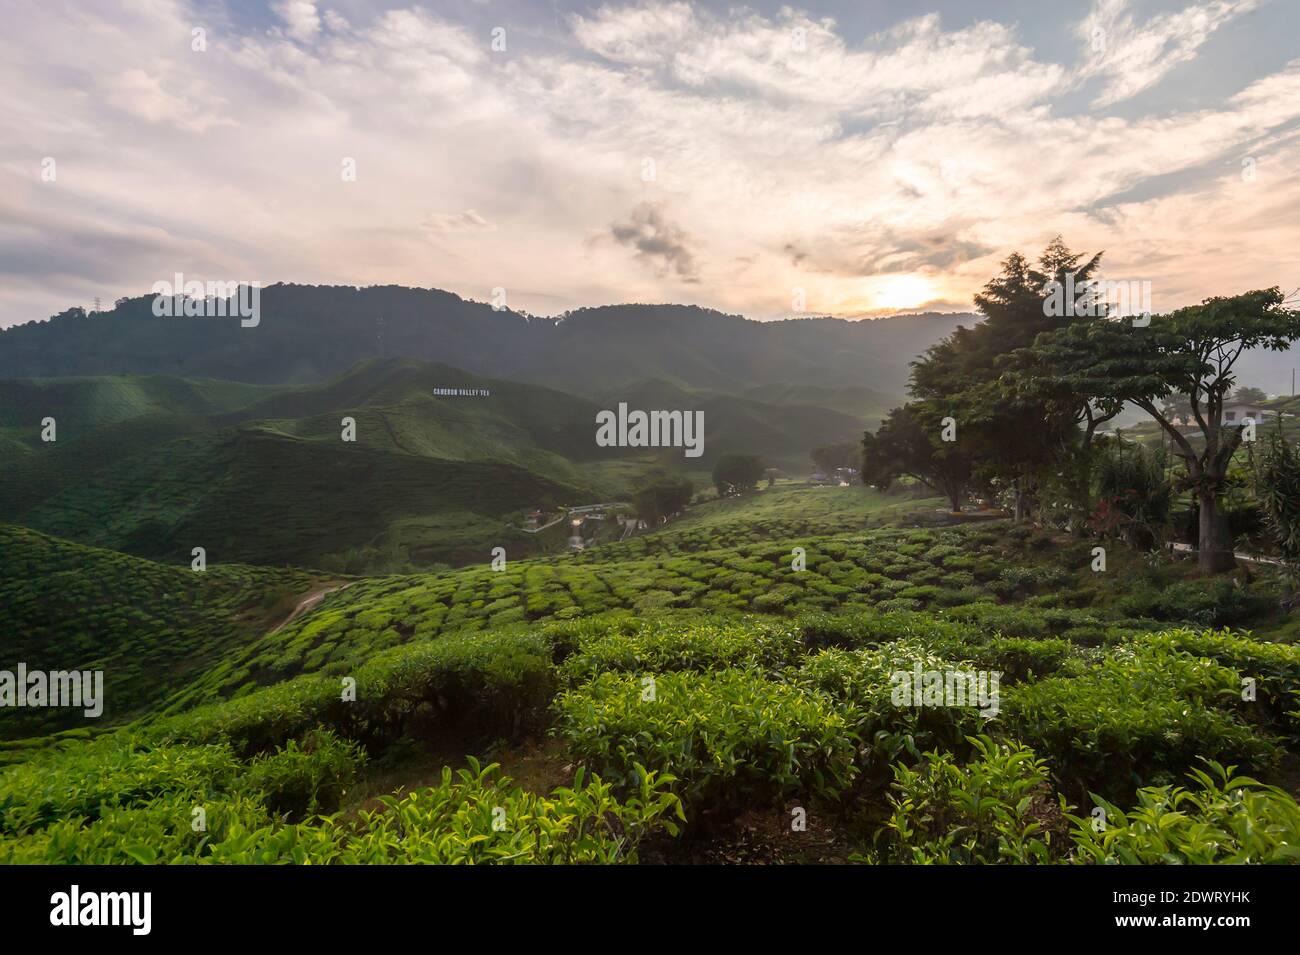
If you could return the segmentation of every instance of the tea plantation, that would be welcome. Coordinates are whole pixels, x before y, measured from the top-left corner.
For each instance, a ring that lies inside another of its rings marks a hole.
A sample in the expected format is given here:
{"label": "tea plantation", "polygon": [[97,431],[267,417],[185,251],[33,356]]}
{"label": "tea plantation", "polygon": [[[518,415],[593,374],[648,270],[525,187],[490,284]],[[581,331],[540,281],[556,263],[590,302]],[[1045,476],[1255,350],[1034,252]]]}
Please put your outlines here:
{"label": "tea plantation", "polygon": [[[27,658],[124,671],[114,692],[146,703],[89,739],[85,733],[10,742],[0,776],[0,862],[756,862],[1049,863],[1289,862],[1300,856],[1300,809],[1297,805],[1300,651],[1267,583],[1239,576],[1210,584],[1184,562],[1114,552],[1106,573],[1092,572],[1087,542],[994,522],[939,528],[849,525],[820,490],[782,490],[747,510],[730,502],[628,543],[592,548],[579,557],[548,558],[432,574],[356,579],[280,629],[248,623],[257,596],[320,586],[307,573],[214,567],[206,576],[86,549],[105,563],[73,589],[30,593],[32,560],[57,573],[61,542],[12,527],[3,531],[8,629],[27,634]],[[994,711],[961,705],[898,705],[895,676],[914,671],[998,673],[1002,684]],[[92,587],[81,612],[67,604],[41,629],[42,605],[79,596]],[[901,508],[870,516],[914,524]]]}

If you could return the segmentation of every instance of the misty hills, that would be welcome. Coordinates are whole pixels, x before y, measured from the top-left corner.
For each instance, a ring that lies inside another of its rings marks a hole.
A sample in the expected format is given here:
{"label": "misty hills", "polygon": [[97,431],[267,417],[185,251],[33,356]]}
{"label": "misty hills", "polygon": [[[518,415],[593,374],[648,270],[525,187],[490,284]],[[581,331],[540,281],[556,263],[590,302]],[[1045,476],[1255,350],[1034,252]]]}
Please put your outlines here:
{"label": "misty hills", "polygon": [[[659,379],[625,385],[602,402],[536,385],[486,378],[444,365],[407,359],[370,359],[325,382],[294,386],[271,386],[152,375],[0,380],[0,518],[64,538],[157,560],[188,561],[193,546],[204,546],[215,560],[353,569],[360,550],[393,566],[476,560],[498,543],[514,554],[534,553],[555,543],[518,530],[521,513],[536,508],[623,498],[651,468],[698,472],[727,450],[759,453],[775,464],[802,470],[813,446],[860,437],[865,417],[803,403],[775,404],[753,398],[690,390]],[[619,401],[646,408],[702,409],[705,413],[705,456],[687,460],[679,449],[606,449],[595,445],[595,414]],[[812,394],[857,407],[863,393],[823,389]],[[41,441],[41,421],[55,419],[57,441]],[[808,398],[804,389],[774,389],[774,396]],[[344,417],[355,423],[355,441],[343,441]],[[447,388],[474,393],[449,397]]]}
{"label": "misty hills", "polygon": [[[796,470],[808,467],[808,453],[816,447],[846,441],[858,441],[866,427],[874,427],[889,408],[879,409],[888,399],[877,401],[855,389],[820,389],[816,393],[827,400],[825,407],[796,399],[807,396],[798,388],[751,389],[746,395],[735,395],[702,389],[687,389],[661,379],[650,379],[607,390],[598,400],[603,407],[614,409],[619,402],[626,402],[631,409],[687,409],[704,411],[704,464],[727,452],[760,454],[769,464]],[[767,391],[774,400],[765,401],[753,396]],[[843,405],[853,411],[836,410],[835,405]]]}
{"label": "misty hills", "polygon": [[400,356],[439,362],[476,374],[547,385],[569,393],[592,396],[631,380],[660,379],[685,387],[736,393],[778,382],[825,387],[865,387],[896,396],[904,393],[910,361],[960,324],[974,324],[978,316],[928,314],[859,321],[822,318],[759,322],[691,305],[614,305],[579,310],[558,318],[535,318],[469,301],[444,291],[388,286],[363,288],[277,284],[261,290],[259,323],[243,328],[238,318],[155,317],[152,312],[153,295],[121,300],[112,311],[88,314],[72,309],[46,320],[0,330],[0,378],[93,376],[125,373],[228,380],[259,384],[304,383],[333,377],[369,357]]}
{"label": "misty hills", "polygon": [[[220,388],[221,383],[126,376],[74,380],[0,381],[0,435],[28,453],[0,455],[0,517],[64,538],[154,559],[187,562],[192,546],[204,546],[213,560],[338,566],[350,551],[379,547],[400,554],[400,561],[455,561],[490,537],[505,546],[527,539],[507,527],[507,517],[518,510],[591,500],[594,490],[572,461],[585,451],[592,457],[594,409],[583,401],[542,387],[481,379],[442,365],[374,360],[329,383],[298,388]],[[207,395],[207,407],[170,407],[140,399],[157,394]],[[429,394],[435,386],[470,387],[490,393],[487,397],[434,398]],[[46,415],[58,422],[57,442],[41,442],[39,420]],[[343,417],[355,420],[356,441],[343,441]]]}
{"label": "misty hills", "polygon": [[[755,453],[797,475],[817,445],[856,440],[900,400],[911,360],[970,316],[919,315],[859,322],[815,318],[764,323],[697,307],[629,305],[584,309],[556,318],[536,318],[464,300],[447,292],[405,288],[277,285],[261,290],[259,321],[246,328],[237,317],[157,317],[150,296],[121,300],[112,311],[89,314],[75,308],[50,319],[0,331],[0,518],[76,542],[169,562],[188,562],[192,547],[204,546],[212,561],[309,566],[337,572],[414,567],[481,560],[493,545],[520,556],[564,547],[564,540],[522,532],[520,516],[533,509],[623,499],[653,470],[688,473],[701,488],[717,455],[732,451]],[[594,441],[596,413],[622,402],[644,409],[705,411],[704,457],[686,460],[679,449],[600,448]],[[57,442],[41,441],[41,420],[57,420]],[[355,420],[356,442],[341,440],[342,418]],[[482,394],[447,396],[449,387]]]}

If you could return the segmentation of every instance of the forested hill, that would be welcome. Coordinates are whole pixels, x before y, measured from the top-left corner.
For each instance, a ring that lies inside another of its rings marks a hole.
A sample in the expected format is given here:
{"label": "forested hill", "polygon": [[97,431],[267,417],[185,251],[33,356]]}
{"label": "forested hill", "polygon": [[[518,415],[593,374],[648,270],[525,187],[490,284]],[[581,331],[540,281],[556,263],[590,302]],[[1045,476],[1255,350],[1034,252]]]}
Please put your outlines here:
{"label": "forested hill", "polygon": [[900,395],[906,384],[909,362],[959,324],[974,324],[978,316],[927,314],[858,321],[824,318],[761,322],[688,305],[615,305],[581,310],[556,318],[533,318],[463,299],[444,291],[397,287],[308,286],[279,284],[261,290],[259,324],[242,328],[239,318],[155,317],[152,312],[153,295],[121,300],[113,310],[88,314],[73,308],[52,318],[0,330],[0,378],[74,376],[133,373],[222,379],[264,384],[314,381],[337,375],[366,357],[396,356],[443,362],[478,374],[544,384],[589,396],[630,380],[656,378],[691,387],[736,392],[777,381],[798,385],[862,386]]}

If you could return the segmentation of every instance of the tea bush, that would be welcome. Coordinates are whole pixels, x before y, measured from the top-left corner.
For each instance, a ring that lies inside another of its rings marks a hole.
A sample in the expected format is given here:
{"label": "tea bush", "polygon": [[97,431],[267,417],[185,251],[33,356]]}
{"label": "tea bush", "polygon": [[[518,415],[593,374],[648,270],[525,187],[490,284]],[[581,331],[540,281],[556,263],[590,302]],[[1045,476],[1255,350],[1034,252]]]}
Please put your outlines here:
{"label": "tea bush", "polygon": [[[1255,679],[1257,686],[1257,702],[1264,722],[1294,734],[1300,730],[1293,708],[1295,704],[1294,693],[1300,686],[1300,646],[1266,642],[1224,630],[1198,631],[1179,629],[1145,636],[1139,641],[1144,645],[1170,652],[1180,652],[1212,660],[1239,673],[1241,677]],[[1255,707],[1247,706],[1246,711],[1249,715]]]}
{"label": "tea bush", "polygon": [[1235,767],[1207,761],[1208,771],[1194,768],[1188,775],[1196,785],[1145,787],[1136,791],[1134,808],[1126,811],[1096,794],[1091,799],[1103,812],[1077,816],[1065,800],[1052,795],[1049,768],[1030,748],[985,737],[970,740],[978,757],[960,765],[949,753],[929,752],[917,767],[896,766],[890,817],[876,838],[876,850],[859,861],[935,864],[963,863],[1192,864],[1294,863],[1300,859],[1300,806],[1288,792],[1235,773]]}
{"label": "tea bush", "polygon": [[93,821],[109,810],[142,806],[160,797],[200,800],[211,792],[231,789],[241,768],[230,748],[220,745],[188,746],[155,744],[125,735],[98,741],[66,753],[48,753],[0,772],[0,835],[30,833],[65,819]]}
{"label": "tea bush", "polygon": [[584,682],[603,672],[660,672],[686,670],[705,670],[752,666],[775,667],[791,662],[803,652],[802,635],[796,628],[759,618],[741,618],[733,620],[706,619],[695,622],[679,622],[675,620],[644,621],[634,625],[601,630],[582,637],[576,650],[562,665],[562,673],[570,685]]}
{"label": "tea bush", "polygon": [[777,803],[786,797],[835,798],[849,789],[855,777],[856,738],[828,696],[770,680],[753,669],[727,669],[708,673],[668,672],[654,676],[652,700],[642,679],[632,674],[604,673],[582,687],[564,692],[557,700],[557,731],[572,754],[604,778],[624,787],[634,784],[641,766],[673,776],[690,818],[697,811]]}
{"label": "tea bush", "polygon": [[1199,756],[1215,759],[1238,758],[1263,768],[1279,755],[1274,742],[1245,725],[1234,712],[1240,702],[1241,683],[1237,673],[1213,662],[1148,644],[1136,643],[1114,649],[1100,664],[1075,677],[1055,676],[1010,687],[1004,693],[1003,728],[1047,757],[1059,778],[1070,786],[1116,796],[1129,795],[1142,785],[1164,783],[1182,773]]}
{"label": "tea bush", "polygon": [[556,684],[552,645],[545,633],[510,630],[496,633],[470,633],[396,647],[373,657],[355,672],[355,701],[344,699],[344,681],[312,674],[158,723],[151,731],[165,739],[197,742],[226,741],[240,754],[268,751],[319,726],[326,726],[340,735],[373,746],[383,746],[407,732],[426,732],[445,727],[472,727],[478,735],[513,735],[545,723],[548,705]]}
{"label": "tea bush", "polygon": [[108,807],[95,821],[65,819],[26,836],[0,838],[0,863],[91,864],[162,863],[466,864],[481,863],[531,864],[636,862],[638,845],[648,834],[676,835],[683,816],[679,800],[668,790],[674,780],[642,771],[624,801],[615,800],[610,786],[579,771],[573,784],[542,796],[518,788],[492,764],[482,768],[472,757],[466,770],[444,769],[440,785],[381,799],[382,809],[362,811],[356,821],[333,816],[286,826],[268,814],[260,793],[239,793],[201,801],[206,814],[204,831],[195,832],[190,824],[195,800],[181,795],[160,796],[140,805]]}
{"label": "tea bush", "polygon": [[317,730],[309,733],[301,745],[292,739],[278,753],[259,755],[249,764],[245,778],[249,786],[263,795],[265,806],[274,814],[298,818],[337,811],[348,788],[354,783],[366,756],[356,745],[340,740],[329,731]]}
{"label": "tea bush", "polygon": [[1195,788],[1165,786],[1139,790],[1135,807],[1127,812],[1097,796],[1093,800],[1106,812],[1099,826],[1095,817],[1070,817],[1075,825],[1074,837],[1076,861],[1107,864],[1199,864],[1294,863],[1300,860],[1300,807],[1291,795],[1276,787],[1264,785],[1249,777],[1234,776],[1235,768],[1208,761],[1209,772],[1195,768],[1189,774],[1199,785]]}
{"label": "tea bush", "polygon": [[825,695],[836,702],[845,721],[874,759],[863,768],[874,775],[873,782],[882,782],[892,761],[906,755],[919,758],[923,749],[934,746],[960,747],[967,733],[975,731],[982,725],[976,711],[968,707],[902,706],[895,704],[890,676],[899,671],[910,671],[919,663],[923,671],[965,668],[964,664],[951,662],[930,652],[922,642],[902,639],[878,648],[855,650],[826,649],[812,656],[790,676],[794,685]]}
{"label": "tea bush", "polygon": [[998,743],[986,735],[969,739],[977,757],[960,766],[951,753],[929,751],[915,768],[897,765],[890,800],[892,811],[878,839],[881,861],[932,864],[1046,863],[1060,852],[1060,834],[1053,832],[1052,821],[1062,819],[1054,803],[1047,765],[1030,748],[1014,743]]}

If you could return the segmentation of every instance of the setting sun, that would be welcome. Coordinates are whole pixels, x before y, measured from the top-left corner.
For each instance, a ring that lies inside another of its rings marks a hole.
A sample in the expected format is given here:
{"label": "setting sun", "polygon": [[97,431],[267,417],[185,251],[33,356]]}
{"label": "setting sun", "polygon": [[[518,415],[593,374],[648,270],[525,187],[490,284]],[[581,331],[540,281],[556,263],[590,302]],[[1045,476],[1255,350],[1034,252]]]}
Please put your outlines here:
{"label": "setting sun", "polygon": [[872,309],[904,309],[915,308],[934,299],[937,293],[930,281],[922,276],[915,274],[900,274],[876,277],[869,282],[866,300],[867,306]]}

